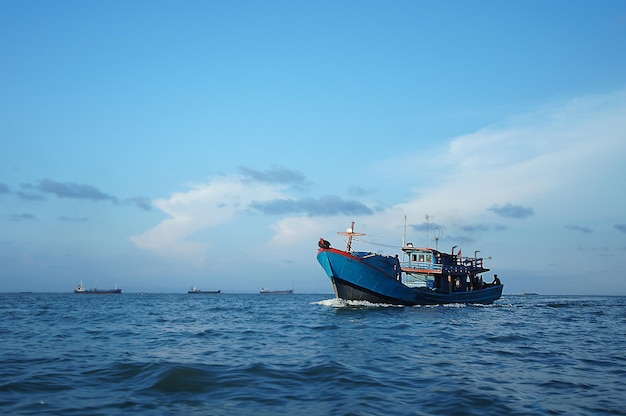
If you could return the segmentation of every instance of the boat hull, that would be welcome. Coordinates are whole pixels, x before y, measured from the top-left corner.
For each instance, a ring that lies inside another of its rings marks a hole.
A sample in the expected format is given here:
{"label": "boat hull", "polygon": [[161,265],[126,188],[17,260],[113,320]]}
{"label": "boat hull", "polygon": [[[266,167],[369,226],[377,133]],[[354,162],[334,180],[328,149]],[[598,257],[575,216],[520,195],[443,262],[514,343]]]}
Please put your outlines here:
{"label": "boat hull", "polygon": [[186,293],[191,294],[220,294],[221,292],[221,290],[210,291],[208,290],[191,290]]}
{"label": "boat hull", "polygon": [[265,294],[274,295],[279,294],[277,295],[293,294],[293,290],[285,290],[271,291],[263,290],[259,292],[261,293],[259,294]]}
{"label": "boat hull", "polygon": [[74,293],[77,294],[95,294],[99,295],[112,294],[121,294],[122,290],[121,289],[101,290],[94,289],[91,289],[87,290],[75,290]]}
{"label": "boat hull", "polygon": [[354,255],[344,251],[330,248],[318,250],[318,260],[332,282],[335,293],[338,298],[349,300],[402,305],[430,305],[456,303],[490,304],[501,297],[503,286],[499,285],[490,286],[483,289],[470,291],[444,293],[425,287],[409,287],[403,284],[398,270],[400,266],[396,258],[372,254],[368,256]]}

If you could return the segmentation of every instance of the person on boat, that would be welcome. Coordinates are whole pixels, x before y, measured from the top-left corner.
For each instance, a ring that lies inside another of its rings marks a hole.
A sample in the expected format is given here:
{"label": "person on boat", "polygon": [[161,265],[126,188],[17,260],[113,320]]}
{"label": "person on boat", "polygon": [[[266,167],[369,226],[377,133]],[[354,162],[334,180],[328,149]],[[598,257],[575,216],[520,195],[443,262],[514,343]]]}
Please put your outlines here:
{"label": "person on boat", "polygon": [[501,283],[500,279],[499,279],[497,274],[494,274],[494,279],[492,283],[492,287],[493,286],[501,285]]}
{"label": "person on boat", "polygon": [[331,246],[329,241],[325,240],[322,238],[319,239],[318,245],[320,248],[329,249]]}
{"label": "person on boat", "polygon": [[395,263],[393,266],[396,276],[396,280],[400,282],[402,281],[402,274],[401,267],[399,261],[399,257],[397,253],[395,256]]}

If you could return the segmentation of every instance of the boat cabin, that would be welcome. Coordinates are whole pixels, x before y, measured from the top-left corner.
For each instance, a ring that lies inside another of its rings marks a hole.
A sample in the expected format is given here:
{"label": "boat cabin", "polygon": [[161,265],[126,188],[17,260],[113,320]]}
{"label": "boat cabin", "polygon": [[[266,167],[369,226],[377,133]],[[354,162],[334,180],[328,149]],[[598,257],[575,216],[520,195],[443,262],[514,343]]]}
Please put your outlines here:
{"label": "boat cabin", "polygon": [[450,254],[427,248],[416,248],[410,242],[402,249],[409,259],[401,264],[404,275],[403,283],[410,287],[425,287],[445,293],[469,291],[484,288],[480,274],[489,270],[483,267],[483,258],[471,258],[463,257],[459,254]]}
{"label": "boat cabin", "polygon": [[401,263],[402,270],[405,274],[405,279],[404,284],[410,287],[427,287],[432,288],[435,283],[435,276],[442,274],[442,265],[440,261],[439,253],[434,250],[426,248],[416,248],[409,242],[407,246],[402,249],[409,259]]}
{"label": "boat cabin", "polygon": [[407,246],[402,248],[402,249],[408,257],[408,261],[402,263],[403,269],[405,268],[415,270],[420,270],[437,273],[441,273],[442,267],[438,260],[440,256],[434,250],[426,248],[414,248],[410,242]]}

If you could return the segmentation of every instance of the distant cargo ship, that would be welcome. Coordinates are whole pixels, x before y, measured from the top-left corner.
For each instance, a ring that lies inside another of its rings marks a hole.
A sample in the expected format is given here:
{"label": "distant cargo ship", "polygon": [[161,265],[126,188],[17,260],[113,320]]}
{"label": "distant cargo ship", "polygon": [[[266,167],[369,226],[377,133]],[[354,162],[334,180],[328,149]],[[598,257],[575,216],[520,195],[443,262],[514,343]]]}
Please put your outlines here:
{"label": "distant cargo ship", "polygon": [[116,287],[113,289],[98,289],[96,288],[92,289],[88,289],[83,285],[82,281],[81,281],[74,291],[75,294],[121,294],[122,290]]}
{"label": "distant cargo ship", "polygon": [[193,285],[189,291],[188,289],[188,294],[217,294],[221,293],[221,290],[201,290],[199,289],[194,286]]}
{"label": "distant cargo ship", "polygon": [[260,292],[262,294],[293,294],[293,290],[278,290],[274,291],[266,289],[267,288],[262,288]]}

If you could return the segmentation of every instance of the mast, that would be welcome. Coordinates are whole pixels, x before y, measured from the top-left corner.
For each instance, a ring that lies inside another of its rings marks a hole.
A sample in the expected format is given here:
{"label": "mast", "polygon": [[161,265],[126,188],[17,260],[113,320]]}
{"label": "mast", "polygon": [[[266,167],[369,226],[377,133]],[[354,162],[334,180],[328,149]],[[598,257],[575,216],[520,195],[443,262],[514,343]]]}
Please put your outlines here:
{"label": "mast", "polygon": [[427,214],[425,214],[426,224],[426,248],[428,248],[428,233],[429,215]]}
{"label": "mast", "polygon": [[434,232],[435,236],[436,245],[436,249],[438,252],[438,242],[442,235],[442,232],[440,228],[438,227],[436,227]]}
{"label": "mast", "polygon": [[406,247],[406,215],[404,215],[404,227],[403,238],[402,247]]}
{"label": "mast", "polygon": [[346,236],[348,236],[348,239],[346,251],[349,252],[351,251],[351,245],[353,236],[362,236],[366,234],[362,233],[358,233],[354,232],[354,226],[355,222],[353,221],[350,228],[348,228],[346,232],[338,232],[338,234]]}

